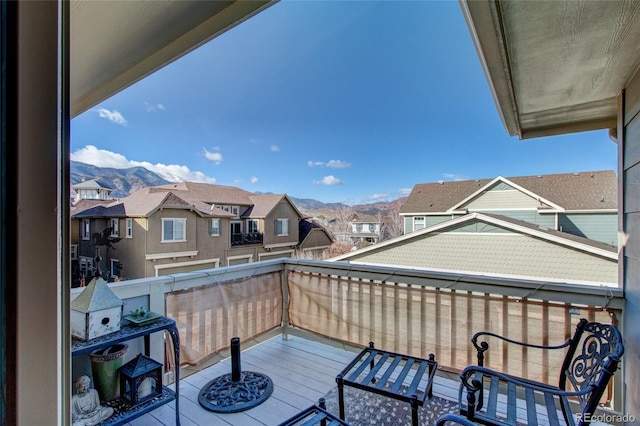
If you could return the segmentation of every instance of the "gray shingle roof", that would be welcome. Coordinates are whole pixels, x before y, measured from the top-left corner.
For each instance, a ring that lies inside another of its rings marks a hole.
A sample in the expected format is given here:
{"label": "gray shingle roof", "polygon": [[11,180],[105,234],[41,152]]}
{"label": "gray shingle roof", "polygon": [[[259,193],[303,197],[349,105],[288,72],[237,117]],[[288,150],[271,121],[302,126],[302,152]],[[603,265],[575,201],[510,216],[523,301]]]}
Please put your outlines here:
{"label": "gray shingle roof", "polygon": [[248,208],[250,209],[242,215],[246,217],[265,217],[283,198],[289,199],[283,194],[256,195],[237,187],[188,182],[181,182],[172,184],[143,188],[120,200],[103,202],[98,206],[78,211],[73,217],[88,217],[149,216],[157,209],[161,207],[184,208],[191,208],[206,216],[225,217],[234,217],[232,213],[214,207],[224,205],[239,206],[241,213]]}
{"label": "gray shingle roof", "polygon": [[[535,176],[507,177],[506,179],[567,210],[590,210],[617,209],[617,179],[613,170],[575,173],[555,174]],[[445,212],[491,182],[493,178],[473,180],[416,184],[402,208],[400,213],[434,213]]]}

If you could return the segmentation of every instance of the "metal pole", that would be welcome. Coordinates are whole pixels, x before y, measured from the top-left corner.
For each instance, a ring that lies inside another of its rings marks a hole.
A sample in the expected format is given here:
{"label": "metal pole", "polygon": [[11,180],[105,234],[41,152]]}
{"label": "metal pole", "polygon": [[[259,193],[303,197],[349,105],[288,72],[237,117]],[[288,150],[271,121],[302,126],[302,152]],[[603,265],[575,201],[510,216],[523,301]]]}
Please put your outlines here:
{"label": "metal pole", "polygon": [[239,337],[233,337],[231,340],[231,350],[232,374],[231,378],[232,382],[239,382],[241,378],[241,370],[240,347],[240,341]]}

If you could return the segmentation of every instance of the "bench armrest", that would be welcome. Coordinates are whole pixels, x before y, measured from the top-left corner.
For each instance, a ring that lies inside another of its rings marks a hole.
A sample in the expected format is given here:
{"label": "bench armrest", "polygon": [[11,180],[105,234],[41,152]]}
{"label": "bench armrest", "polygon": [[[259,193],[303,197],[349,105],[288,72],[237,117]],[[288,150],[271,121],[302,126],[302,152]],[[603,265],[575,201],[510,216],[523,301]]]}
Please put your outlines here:
{"label": "bench armrest", "polygon": [[[569,339],[561,345],[549,346],[531,344],[510,339],[506,337],[490,332],[483,331],[477,333],[472,337],[471,341],[477,351],[478,365],[480,366],[484,366],[484,354],[489,348],[489,344],[486,337],[496,338],[508,343],[526,347],[549,350],[567,348],[571,343],[571,339]],[[483,341],[478,342],[479,338]]]}

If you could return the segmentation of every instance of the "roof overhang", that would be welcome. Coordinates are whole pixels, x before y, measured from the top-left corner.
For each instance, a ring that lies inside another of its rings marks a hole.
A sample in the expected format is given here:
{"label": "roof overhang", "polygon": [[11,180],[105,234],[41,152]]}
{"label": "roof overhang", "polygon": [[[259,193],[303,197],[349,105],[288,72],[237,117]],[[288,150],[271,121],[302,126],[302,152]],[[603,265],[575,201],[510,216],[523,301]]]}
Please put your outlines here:
{"label": "roof overhang", "polygon": [[169,1],[141,0],[133,1],[71,0],[71,115],[76,116],[134,83],[270,6],[278,0],[223,0],[211,1],[191,0]]}
{"label": "roof overhang", "polygon": [[517,135],[522,139],[592,130],[616,128],[617,122],[617,96],[631,79],[640,66],[640,3],[635,0],[577,2],[569,0],[528,2],[512,0],[460,0],[460,4],[504,126],[510,135]]}

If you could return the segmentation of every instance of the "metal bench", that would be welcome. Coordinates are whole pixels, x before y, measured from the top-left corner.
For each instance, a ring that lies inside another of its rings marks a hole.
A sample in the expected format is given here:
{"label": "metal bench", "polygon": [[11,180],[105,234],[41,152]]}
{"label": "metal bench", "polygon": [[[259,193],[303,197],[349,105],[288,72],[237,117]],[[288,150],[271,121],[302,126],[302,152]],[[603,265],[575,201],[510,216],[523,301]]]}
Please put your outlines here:
{"label": "metal bench", "polygon": [[[590,418],[597,407],[611,377],[617,369],[624,350],[620,333],[614,326],[592,322],[583,319],[578,323],[574,336],[561,345],[555,346],[541,346],[514,341],[489,332],[480,332],[473,336],[472,342],[477,350],[478,366],[470,366],[464,369],[460,376],[462,382],[460,387],[459,400],[461,412],[470,421],[490,425],[516,425],[518,422],[516,410],[523,410],[526,414],[519,420],[529,425],[539,425],[537,406],[543,405],[546,409],[547,422],[552,425],[560,424],[561,419],[568,425],[588,425]],[[558,387],[506,374],[484,367],[485,352],[489,349],[486,337],[497,338],[505,342],[522,346],[548,350],[567,349],[561,370]],[[505,403],[506,413],[498,408],[498,403]],[[572,405],[578,405],[579,409],[572,410]],[[568,391],[567,381],[571,387]],[[558,416],[558,410],[563,414]],[[542,404],[535,403],[542,400]],[[478,344],[480,338],[484,339]]]}

